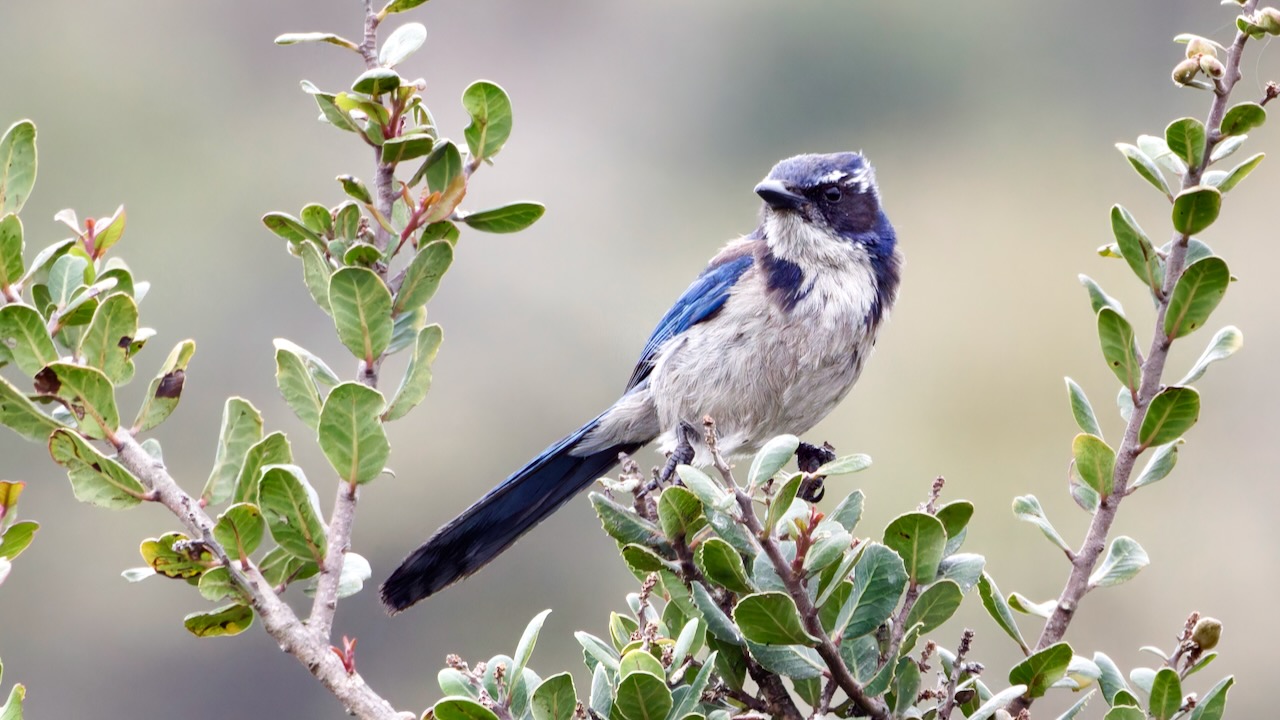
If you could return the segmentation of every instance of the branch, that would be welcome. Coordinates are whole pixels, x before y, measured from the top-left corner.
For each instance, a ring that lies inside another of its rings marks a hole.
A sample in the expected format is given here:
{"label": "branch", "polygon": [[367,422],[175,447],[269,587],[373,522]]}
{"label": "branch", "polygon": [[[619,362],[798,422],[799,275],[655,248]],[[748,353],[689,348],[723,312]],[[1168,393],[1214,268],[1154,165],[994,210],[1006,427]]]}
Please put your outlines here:
{"label": "branch", "polygon": [[889,712],[882,702],[867,696],[840,656],[838,648],[821,625],[817,610],[813,605],[799,577],[784,556],[776,542],[764,532],[760,522],[754,511],[751,498],[739,488],[729,472],[728,466],[713,448],[716,467],[729,485],[742,512],[743,523],[759,543],[796,604],[809,634],[818,639],[817,651],[828,667],[832,678],[865,715],[878,720],[888,720]]}
{"label": "branch", "polygon": [[[1047,621],[1034,650],[1039,651],[1062,639],[1080,602],[1090,589],[1088,580],[1103,552],[1121,501],[1127,493],[1129,480],[1137,459],[1143,450],[1139,438],[1139,432],[1151,401],[1161,389],[1163,372],[1172,341],[1164,332],[1164,322],[1173,290],[1184,269],[1189,237],[1175,232],[1167,261],[1162,297],[1158,301],[1152,341],[1146,358],[1142,363],[1141,381],[1133,409],[1116,456],[1113,478],[1113,493],[1101,499],[1084,540],[1072,563],[1072,569],[1053,613]],[[1223,138],[1220,128],[1231,92],[1241,77],[1239,67],[1248,34],[1238,31],[1229,52],[1224,76],[1219,80],[1206,122],[1207,134],[1203,161],[1197,166],[1189,167],[1183,178],[1182,190],[1198,185],[1215,147]],[[1032,704],[1031,698],[1019,697],[1006,708],[1015,717]],[[1253,13],[1259,0],[1247,0],[1241,10],[1245,14]]]}
{"label": "branch", "polygon": [[347,674],[342,662],[325,641],[319,638],[300,621],[289,606],[277,596],[256,567],[246,563],[242,567],[231,559],[213,536],[214,522],[194,498],[181,489],[160,461],[153,459],[126,430],[119,430],[114,439],[119,461],[144,484],[153,498],[176,516],[192,537],[200,539],[229,572],[234,584],[246,594],[248,602],[260,617],[265,630],[285,652],[295,657],[355,716],[370,720],[401,720],[415,716],[408,713],[399,713],[384,699],[369,687],[358,673]]}

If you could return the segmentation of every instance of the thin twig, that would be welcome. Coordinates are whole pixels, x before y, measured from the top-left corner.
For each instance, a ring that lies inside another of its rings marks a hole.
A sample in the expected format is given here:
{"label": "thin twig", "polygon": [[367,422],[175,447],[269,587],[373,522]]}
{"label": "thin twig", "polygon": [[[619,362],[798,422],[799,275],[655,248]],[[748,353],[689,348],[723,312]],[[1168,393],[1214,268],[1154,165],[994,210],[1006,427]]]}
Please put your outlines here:
{"label": "thin twig", "polygon": [[[1072,569],[1053,613],[1047,621],[1034,650],[1039,651],[1062,639],[1082,599],[1091,588],[1088,580],[1103,552],[1137,459],[1144,449],[1139,439],[1139,433],[1151,401],[1162,388],[1162,377],[1171,341],[1164,331],[1164,321],[1173,290],[1184,269],[1189,236],[1175,232],[1167,260],[1162,296],[1158,303],[1150,349],[1142,363],[1141,383],[1114,464],[1113,493],[1101,499],[1084,540],[1072,563]],[[1198,185],[1215,147],[1224,138],[1220,129],[1231,92],[1241,77],[1239,67],[1248,35],[1238,31],[1225,63],[1226,71],[1215,92],[1206,123],[1207,133],[1202,164],[1188,168],[1182,184],[1183,191]],[[1007,712],[1016,717],[1031,706],[1032,699],[1020,696],[1008,705]],[[1255,10],[1258,0],[1247,0],[1241,11],[1247,15]]]}
{"label": "thin twig", "polygon": [[956,689],[964,669],[964,659],[970,648],[975,634],[971,629],[965,628],[953,664],[951,673],[946,679],[946,695],[944,701],[939,707],[939,711],[937,717],[941,720],[949,720],[956,704]]}
{"label": "thin twig", "polygon": [[143,483],[154,499],[175,515],[194,539],[200,539],[228,571],[234,584],[245,593],[247,601],[256,612],[265,630],[284,651],[295,657],[355,716],[369,720],[402,720],[413,715],[399,713],[384,699],[369,687],[358,673],[348,674],[340,658],[299,620],[290,607],[279,598],[255,566],[232,561],[213,536],[214,522],[194,498],[181,489],[159,460],[152,458],[126,430],[120,430],[115,435],[114,444],[118,452],[118,461]]}
{"label": "thin twig", "polygon": [[[813,605],[804,586],[772,537],[766,535],[752,505],[752,499],[728,475],[725,479],[734,494],[742,514],[742,522],[755,538],[783,582],[799,611],[807,632],[818,640],[816,650],[827,666],[833,678],[864,714],[877,720],[887,720],[889,712],[882,702],[867,695],[843,661],[838,648],[822,626],[816,609]],[[724,460],[717,456],[715,464],[724,476],[728,468]]]}

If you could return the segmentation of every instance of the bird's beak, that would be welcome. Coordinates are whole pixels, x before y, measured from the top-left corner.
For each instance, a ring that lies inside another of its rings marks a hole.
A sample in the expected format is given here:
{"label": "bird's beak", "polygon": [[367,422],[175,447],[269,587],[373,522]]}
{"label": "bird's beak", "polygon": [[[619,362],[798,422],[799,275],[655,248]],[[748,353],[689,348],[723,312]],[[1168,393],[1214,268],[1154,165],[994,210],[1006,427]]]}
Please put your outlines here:
{"label": "bird's beak", "polygon": [[755,186],[755,191],[771,208],[779,210],[796,210],[808,202],[806,198],[787,189],[783,183],[777,180],[767,179]]}

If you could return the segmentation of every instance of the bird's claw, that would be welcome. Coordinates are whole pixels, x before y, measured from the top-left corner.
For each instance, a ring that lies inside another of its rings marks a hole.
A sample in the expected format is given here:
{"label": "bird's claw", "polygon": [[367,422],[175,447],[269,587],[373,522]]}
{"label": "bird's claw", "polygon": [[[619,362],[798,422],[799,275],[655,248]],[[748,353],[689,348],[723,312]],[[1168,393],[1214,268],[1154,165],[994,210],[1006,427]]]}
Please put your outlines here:
{"label": "bird's claw", "polygon": [[[802,441],[796,450],[797,466],[803,472],[813,474],[824,464],[837,458],[833,447],[829,443],[825,443],[820,447]],[[814,503],[819,502],[825,495],[824,476],[818,475],[812,475],[802,482],[797,494],[803,500]]]}

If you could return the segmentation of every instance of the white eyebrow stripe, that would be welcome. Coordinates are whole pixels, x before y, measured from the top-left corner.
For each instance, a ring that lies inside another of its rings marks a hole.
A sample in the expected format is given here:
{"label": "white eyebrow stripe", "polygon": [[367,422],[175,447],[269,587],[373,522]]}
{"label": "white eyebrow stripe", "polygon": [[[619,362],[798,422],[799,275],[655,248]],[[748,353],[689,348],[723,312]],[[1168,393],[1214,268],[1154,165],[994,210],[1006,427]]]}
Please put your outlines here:
{"label": "white eyebrow stripe", "polygon": [[848,174],[842,170],[834,170],[818,178],[818,184],[834,183],[844,181]]}

